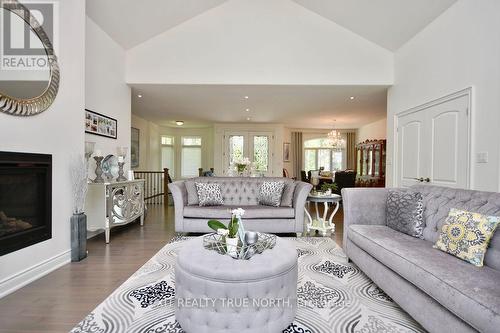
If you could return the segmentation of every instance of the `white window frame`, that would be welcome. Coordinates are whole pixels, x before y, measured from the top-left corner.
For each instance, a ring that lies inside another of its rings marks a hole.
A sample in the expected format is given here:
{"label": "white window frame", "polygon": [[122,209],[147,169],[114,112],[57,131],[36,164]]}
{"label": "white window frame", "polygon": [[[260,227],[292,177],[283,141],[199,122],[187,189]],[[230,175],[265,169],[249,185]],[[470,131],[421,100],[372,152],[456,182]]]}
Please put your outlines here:
{"label": "white window frame", "polygon": [[[183,167],[184,164],[183,155],[184,148],[199,148],[200,150],[200,161],[202,164],[203,158],[203,140],[202,136],[196,135],[187,135],[185,136],[181,136],[180,141],[180,151],[181,169],[180,174],[181,178],[185,179],[198,176],[196,175],[198,174],[192,175],[184,175],[183,172],[184,168]],[[185,139],[200,139],[201,144],[199,145],[185,145],[184,142]]]}
{"label": "white window frame", "polygon": [[[175,137],[171,135],[161,135],[160,140],[160,150],[161,158],[162,168],[166,166],[163,165],[163,147],[171,147],[172,149],[172,153],[173,159],[172,164],[172,168],[169,168],[169,174],[171,178],[175,179],[175,175],[176,167],[175,169],[176,161],[176,156],[175,141]],[[173,143],[169,144],[163,144],[163,138],[171,138]]]}
{"label": "white window frame", "polygon": [[[332,168],[334,164],[334,153],[338,152],[342,152],[342,157],[341,166],[340,170],[345,169],[346,148],[341,150],[333,148],[325,147],[305,147],[305,143],[308,141],[320,139],[324,139],[324,137],[315,137],[313,138],[309,138],[305,140],[303,146],[304,146],[303,151],[303,168],[306,172],[311,170],[306,170],[306,152],[307,150],[311,151],[315,151],[315,168],[317,168],[312,170],[319,170],[320,166],[319,165],[319,150],[328,150],[330,155],[330,168]],[[330,171],[339,171],[337,170],[327,170]]]}

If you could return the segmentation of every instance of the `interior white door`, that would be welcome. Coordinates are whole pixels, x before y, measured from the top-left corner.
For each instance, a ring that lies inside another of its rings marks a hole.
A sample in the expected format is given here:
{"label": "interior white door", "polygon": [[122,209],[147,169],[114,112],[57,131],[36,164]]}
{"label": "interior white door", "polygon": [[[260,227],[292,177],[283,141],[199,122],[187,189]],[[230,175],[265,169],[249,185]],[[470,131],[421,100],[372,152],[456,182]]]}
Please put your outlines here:
{"label": "interior white door", "polygon": [[469,101],[468,96],[462,96],[460,97],[432,107],[427,110],[427,120],[430,125],[429,130],[428,137],[430,141],[430,159],[428,176],[432,184],[443,186],[458,188],[468,188],[469,147],[468,112]]}
{"label": "interior white door", "polygon": [[408,113],[398,117],[397,140],[397,174],[398,186],[406,187],[419,183],[423,183],[458,188],[468,188],[468,168],[470,159],[469,152],[469,104],[470,94],[462,94],[429,105],[414,112]]}
{"label": "interior white door", "polygon": [[260,175],[269,176],[273,176],[272,160],[273,152],[272,148],[274,145],[273,138],[273,134],[269,132],[260,132],[234,131],[234,132],[225,132],[224,162],[225,166],[224,174],[228,170],[235,158],[239,158],[248,157],[253,162],[257,169],[256,173]]}
{"label": "interior white door", "polygon": [[423,133],[425,125],[422,113],[418,112],[416,113],[410,113],[399,118],[398,123],[398,159],[397,163],[398,167],[397,171],[399,181],[398,185],[402,187],[409,187],[423,180],[424,175],[426,172],[425,168],[427,164],[427,162],[423,160],[427,157],[424,153],[423,148],[425,145]]}

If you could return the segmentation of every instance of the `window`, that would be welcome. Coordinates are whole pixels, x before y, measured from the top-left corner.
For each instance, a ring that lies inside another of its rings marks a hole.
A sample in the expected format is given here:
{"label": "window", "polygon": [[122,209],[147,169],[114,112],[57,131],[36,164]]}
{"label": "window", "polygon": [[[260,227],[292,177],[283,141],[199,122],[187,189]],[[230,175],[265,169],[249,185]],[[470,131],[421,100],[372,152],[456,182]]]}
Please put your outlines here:
{"label": "window", "polygon": [[325,138],[318,138],[304,141],[304,163],[305,171],[316,170],[322,168],[326,171],[334,171],[343,169],[343,151],[332,148],[327,139]]}
{"label": "window", "polygon": [[202,154],[202,141],[201,137],[182,137],[181,141],[182,145],[181,150],[181,178],[189,178],[198,176],[198,170],[201,166]]}
{"label": "window", "polygon": [[244,136],[240,135],[231,135],[229,138],[229,156],[230,158],[229,163],[232,164],[235,160],[240,159],[242,159],[244,154]]}
{"label": "window", "polygon": [[170,136],[162,136],[161,139],[161,143],[162,145],[173,146],[174,144],[174,137]]}
{"label": "window", "polygon": [[174,142],[174,138],[171,136],[161,136],[161,148],[162,168],[169,168],[169,174],[171,178],[175,178],[175,163]]}
{"label": "window", "polygon": [[259,136],[257,135],[252,138],[254,138],[254,144],[253,148],[254,152],[254,161],[256,170],[260,172],[268,172],[269,150],[269,136]]}

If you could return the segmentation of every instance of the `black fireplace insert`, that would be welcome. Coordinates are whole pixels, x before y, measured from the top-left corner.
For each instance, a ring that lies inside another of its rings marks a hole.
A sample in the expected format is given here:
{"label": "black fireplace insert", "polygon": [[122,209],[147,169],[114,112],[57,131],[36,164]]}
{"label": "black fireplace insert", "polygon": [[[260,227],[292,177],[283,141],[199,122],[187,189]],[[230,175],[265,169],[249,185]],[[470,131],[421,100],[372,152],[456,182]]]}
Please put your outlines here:
{"label": "black fireplace insert", "polygon": [[7,254],[52,238],[52,156],[43,154],[0,152],[0,256]]}

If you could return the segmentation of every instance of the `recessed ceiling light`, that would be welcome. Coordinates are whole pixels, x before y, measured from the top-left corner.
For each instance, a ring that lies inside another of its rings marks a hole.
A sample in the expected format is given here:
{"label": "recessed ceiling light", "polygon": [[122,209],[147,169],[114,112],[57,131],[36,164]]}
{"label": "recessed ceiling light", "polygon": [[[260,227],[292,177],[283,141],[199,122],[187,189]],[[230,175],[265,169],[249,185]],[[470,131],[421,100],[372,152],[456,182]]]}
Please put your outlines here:
{"label": "recessed ceiling light", "polygon": [[244,96],[245,99],[249,99],[249,96]]}
{"label": "recessed ceiling light", "polygon": [[183,126],[184,125],[184,121],[175,121],[176,125],[179,126]]}
{"label": "recessed ceiling light", "polygon": [[352,96],[351,95],[350,100],[354,100],[355,98],[356,97]]}
{"label": "recessed ceiling light", "polygon": [[142,98],[144,96],[142,94],[138,94],[137,96],[138,98]]}
{"label": "recessed ceiling light", "polygon": [[251,110],[248,108],[244,111],[249,112]]}

